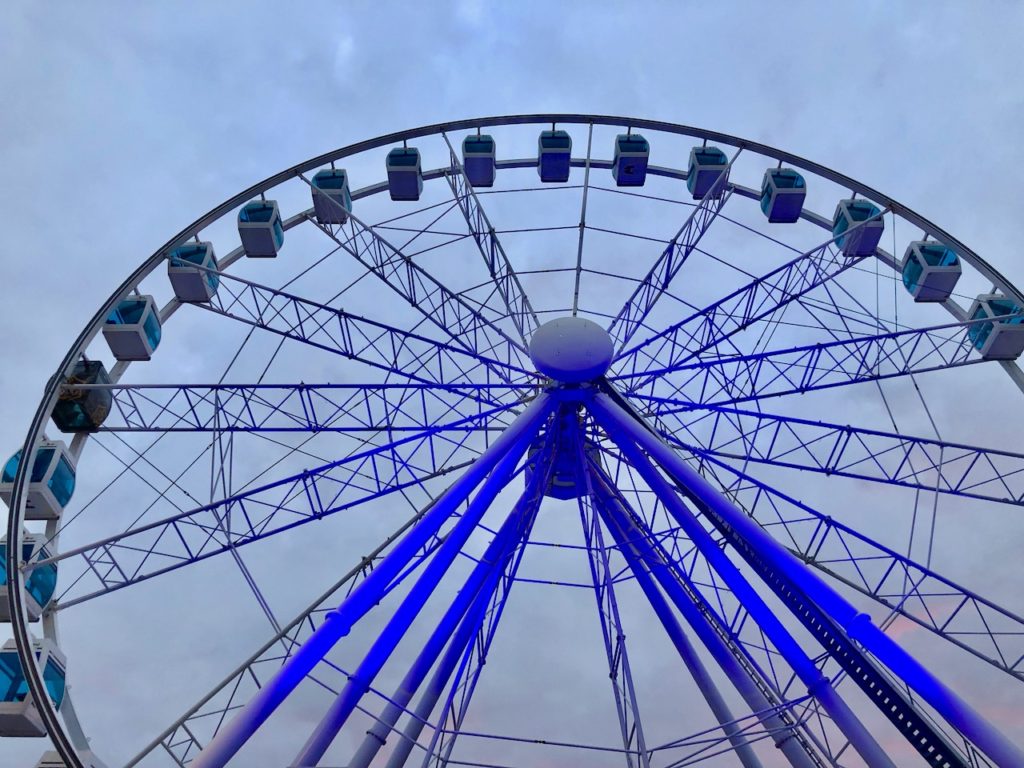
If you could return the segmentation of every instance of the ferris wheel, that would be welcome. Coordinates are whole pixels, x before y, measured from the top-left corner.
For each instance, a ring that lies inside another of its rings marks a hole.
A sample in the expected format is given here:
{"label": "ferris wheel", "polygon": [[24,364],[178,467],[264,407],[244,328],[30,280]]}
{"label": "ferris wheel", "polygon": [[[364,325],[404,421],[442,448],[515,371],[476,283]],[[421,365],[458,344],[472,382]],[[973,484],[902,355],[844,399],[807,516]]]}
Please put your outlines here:
{"label": "ferris wheel", "polygon": [[[819,766],[1024,766],[1023,734],[995,725],[984,692],[1014,691],[1024,676],[1024,624],[1007,583],[1014,517],[1024,503],[1024,458],[1011,424],[1024,386],[1024,295],[962,242],[890,198],[831,169],[755,142],[686,126],[635,118],[558,114],[469,119],[385,135],[308,160],[241,192],[171,238],[120,285],[83,329],[49,382],[21,450],[4,465],[0,493],[9,506],[1,615],[12,636],[0,652],[0,737],[49,737],[41,766],[506,766],[570,761],[631,768]],[[212,618],[195,632],[229,641],[234,662],[211,675],[215,643],[183,650],[209,676],[186,682],[158,647],[138,647],[152,675],[137,708],[75,675],[99,653],[82,617],[145,612],[187,628],[203,610]],[[103,707],[124,722],[118,744],[86,738]],[[235,605],[259,614],[263,636],[253,641]],[[169,718],[147,732],[141,704]],[[963,685],[962,667],[986,686]],[[1007,415],[981,424],[978,412]]]}

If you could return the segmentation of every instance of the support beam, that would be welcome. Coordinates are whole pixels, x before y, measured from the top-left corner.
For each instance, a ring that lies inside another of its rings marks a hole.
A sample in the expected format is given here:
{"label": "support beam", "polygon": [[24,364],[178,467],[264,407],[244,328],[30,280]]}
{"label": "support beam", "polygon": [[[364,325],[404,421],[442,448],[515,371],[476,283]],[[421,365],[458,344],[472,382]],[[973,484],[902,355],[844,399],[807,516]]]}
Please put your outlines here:
{"label": "support beam", "polygon": [[896,377],[983,362],[966,333],[976,320],[873,335],[746,355],[729,356],[641,373],[616,375],[609,380],[627,387],[630,395],[636,396],[640,387],[635,381],[645,381],[651,396],[683,399],[698,405],[724,405]]}
{"label": "support beam", "polygon": [[[361,663],[325,714],[297,756],[294,766],[317,766],[343,726],[457,557],[497,496],[516,475],[516,468],[529,447],[523,442],[507,453],[484,480],[481,487],[409,592],[378,635]],[[450,610],[441,620],[449,633],[468,607],[469,602],[485,578],[490,568],[521,529],[521,517],[513,510],[474,569]],[[443,645],[446,636],[435,640],[435,646]]]}
{"label": "support beam", "polygon": [[491,277],[495,291],[499,294],[519,337],[525,346],[540,323],[525,291],[474,189],[468,179],[447,134],[441,133],[449,149],[451,164],[449,173],[445,177]]}
{"label": "support beam", "polygon": [[[936,677],[830,586],[816,576],[693,470],[669,447],[604,394],[597,394],[590,408],[634,464],[639,462],[649,483],[661,489],[662,500],[673,505],[697,537],[710,537],[681,504],[676,504],[674,492],[649,463],[641,451],[647,451],[702,510],[723,529],[728,529],[771,568],[802,592],[852,640],[872,654],[979,748],[1001,768],[1024,765],[1024,753],[989,723],[972,707]],[[863,735],[843,728],[856,748],[870,763],[873,758],[864,752]],[[730,584],[750,610],[749,598]],[[839,724],[846,716],[839,717],[826,705]],[[761,627],[768,628],[756,615]]]}
{"label": "support beam", "polygon": [[[638,559],[638,552],[645,546],[650,553],[649,543],[639,541],[650,538],[649,533],[639,530],[635,514],[625,506],[625,502],[611,490],[609,479],[596,467],[587,467],[589,495],[612,534],[618,548],[674,645],[680,657],[733,748],[743,768],[761,768],[761,762],[746,741],[732,713],[713,680],[661,594],[654,585],[647,570]],[[714,645],[720,655],[723,651],[729,658],[725,665],[731,673],[741,676],[743,680],[737,680],[738,686],[752,694],[757,706],[753,707],[754,711],[769,708],[770,704],[732,657],[719,637],[715,635],[716,640],[710,640],[709,645]],[[592,522],[595,530],[594,537],[600,546],[605,576],[609,575],[608,556],[601,539],[599,519],[595,515]],[[687,607],[687,613],[697,622],[703,618],[695,616],[696,606],[691,603]],[[777,716],[774,722],[765,722],[766,727],[786,728]],[[800,767],[814,765],[810,761],[797,759],[795,765]],[[632,527],[623,528],[624,517],[629,517]],[[776,743],[780,744],[788,737],[780,735]],[[617,626],[618,618],[616,609],[614,615]],[[612,589],[609,579],[606,588]]]}
{"label": "support beam", "polygon": [[661,297],[669,288],[675,276],[697,246],[733,193],[733,187],[728,184],[728,171],[742,149],[738,149],[727,167],[719,176],[709,191],[699,202],[643,279],[606,329],[614,339],[617,356],[622,357],[627,344],[642,327],[645,320]]}
{"label": "support beam", "polygon": [[1024,453],[994,449],[826,422],[716,405],[700,406],[678,399],[638,395],[630,398],[642,413],[648,413],[663,422],[662,437],[685,449],[726,460],[732,459],[824,474],[885,483],[920,490],[1020,505],[1024,505]]}
{"label": "support beam", "polygon": [[223,768],[332,647],[376,604],[387,585],[402,569],[417,550],[439,530],[475,487],[507,454],[525,448],[551,410],[550,398],[542,393],[491,445],[465,472],[406,536],[356,588],[264,687],[235,716],[206,747],[193,763],[192,768]]}
{"label": "support beam", "polygon": [[[367,768],[386,741],[401,716],[422,684],[444,648],[461,624],[475,625],[475,617],[482,615],[494,597],[502,574],[518,559],[516,554],[525,545],[539,509],[548,473],[540,472],[534,474],[508,518],[491,543],[418,655],[410,669],[399,685],[348,764],[348,768]],[[457,655],[463,651],[472,634],[464,631],[451,642],[450,653]],[[542,452],[550,458],[551,440]],[[421,725],[429,716],[429,711],[422,719],[412,718]],[[423,698],[430,702],[429,691]]]}
{"label": "support beam", "polygon": [[[762,629],[813,696],[818,700],[859,754],[873,768],[896,768],[877,742],[826,678],[769,607],[676,494],[671,486],[645,456],[641,447],[650,452],[649,443],[654,442],[668,449],[608,396],[602,393],[595,395],[589,406],[597,421],[677,521],[692,541]],[[644,442],[640,442],[639,433],[644,435]]]}
{"label": "support beam", "polygon": [[[676,367],[697,356],[818,287],[834,279],[862,259],[845,256],[835,245],[835,236],[764,276],[756,279],[727,296],[667,328],[625,352],[620,351],[619,360],[628,359],[631,372],[635,373],[656,364]],[[887,209],[847,230],[847,235],[884,215]],[[645,381],[639,380],[635,386],[642,387]]]}

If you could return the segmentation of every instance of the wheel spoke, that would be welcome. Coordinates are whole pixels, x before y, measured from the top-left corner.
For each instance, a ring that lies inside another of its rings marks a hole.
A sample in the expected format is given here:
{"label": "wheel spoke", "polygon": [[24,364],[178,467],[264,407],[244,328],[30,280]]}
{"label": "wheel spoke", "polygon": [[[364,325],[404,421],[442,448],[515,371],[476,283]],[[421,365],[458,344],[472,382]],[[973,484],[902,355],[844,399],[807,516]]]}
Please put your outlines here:
{"label": "wheel spoke", "polygon": [[633,396],[641,411],[660,420],[662,435],[682,447],[725,459],[736,459],[782,467],[892,484],[917,489],[1020,505],[1024,505],[1024,454],[889,432],[721,406],[700,407],[681,400]]}
{"label": "wheel spoke", "polygon": [[[633,351],[622,353],[628,343],[642,326],[644,321],[660,298],[669,288],[672,281],[682,266],[695,249],[733,192],[733,187],[727,183],[728,171],[721,174],[707,194],[703,197],[676,234],[660,255],[653,266],[620,310],[607,329],[614,340],[618,356],[632,355]],[[739,149],[730,162],[729,169],[739,154]]]}
{"label": "wheel spoke", "polygon": [[794,555],[879,603],[1016,678],[1024,680],[1024,618],[901,554],[894,551],[787,494],[711,455],[695,452],[706,462],[742,480],[754,493],[761,491],[769,498],[758,511],[757,505],[747,505],[747,511],[762,527],[783,541]]}
{"label": "wheel spoke", "polygon": [[539,324],[539,320],[492,224],[466,175],[447,134],[441,133],[450,151],[451,166],[446,178],[456,202],[466,222],[469,232],[483,259],[495,289],[499,294],[524,346],[528,343],[528,339]]}
{"label": "wheel spoke", "polygon": [[[99,432],[288,432],[397,433],[427,430],[450,412],[464,418],[492,411],[495,406],[523,401],[537,390],[527,385],[463,385],[385,384],[308,385],[304,384],[130,385],[88,385],[64,387],[70,393],[101,389],[111,391],[113,402],[111,413]],[[468,422],[464,430],[498,429]]]}
{"label": "wheel spoke", "polygon": [[[650,379],[636,376],[652,366],[672,368],[681,365],[809,292],[835,278],[861,261],[865,257],[849,258],[837,248],[833,237],[766,275],[754,280],[730,294],[619,355],[619,359],[627,360],[635,380],[630,389],[642,387]],[[857,225],[863,227],[870,219]]]}
{"label": "wheel spoke", "polygon": [[[487,317],[463,298],[452,292],[421,266],[354,215],[349,214],[347,224],[340,225],[338,235],[327,226],[314,223],[320,230],[403,298],[411,308],[417,311],[467,352],[476,357],[500,360],[507,368],[522,360],[526,351],[524,344],[511,338],[496,325],[496,317]],[[506,369],[496,366],[494,374],[509,382]]]}
{"label": "wheel spoke", "polygon": [[345,357],[411,380],[429,383],[472,382],[476,371],[488,379],[493,375],[499,381],[510,382],[528,377],[529,373],[508,360],[503,362],[466,350],[464,346],[435,341],[424,336],[371,320],[219,271],[221,281],[219,291],[210,302],[196,306]]}
{"label": "wheel spoke", "polygon": [[[624,384],[633,395],[637,388],[629,386],[634,379],[643,377],[650,392],[648,398],[664,397],[686,399],[697,405],[724,405],[884,379],[985,362],[977,353],[967,331],[981,320],[954,323],[879,334],[748,355],[731,356],[638,374],[616,376],[612,380]],[[679,382],[651,378],[652,373],[657,376],[677,375]],[[658,383],[667,384],[667,392],[655,394]]]}
{"label": "wheel spoke", "polygon": [[[383,541],[377,548],[359,562],[332,586],[279,630],[242,664],[203,696],[178,719],[126,764],[125,768],[132,768],[161,745],[180,764],[190,761],[220,729],[228,715],[249,695],[253,694],[283,661],[287,660],[306,638],[314,632],[340,598],[369,573],[396,541],[419,521],[429,508],[428,504]],[[331,671],[333,677],[344,679],[346,673],[327,660],[321,664],[320,674],[310,674],[310,680],[334,695],[340,687],[338,680],[325,681],[323,673]],[[435,537],[421,551],[403,575],[394,581],[391,590],[396,587],[423,564],[441,543],[441,537]]]}
{"label": "wheel spoke", "polygon": [[257,541],[424,482],[466,465],[468,461],[457,462],[458,457],[474,455],[466,444],[472,433],[464,430],[468,423],[483,423],[512,407],[507,406],[473,417],[439,425],[341,459],[208,504],[54,556],[37,564],[66,561],[82,563],[81,576],[60,596],[59,607],[65,608],[177,569],[246,544]]}

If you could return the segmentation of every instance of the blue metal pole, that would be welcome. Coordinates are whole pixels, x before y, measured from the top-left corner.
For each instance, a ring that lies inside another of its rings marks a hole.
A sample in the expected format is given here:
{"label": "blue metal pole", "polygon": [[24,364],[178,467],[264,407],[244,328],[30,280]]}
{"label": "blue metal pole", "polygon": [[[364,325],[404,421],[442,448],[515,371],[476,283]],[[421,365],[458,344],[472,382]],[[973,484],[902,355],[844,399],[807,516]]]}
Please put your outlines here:
{"label": "blue metal pole", "polygon": [[486,605],[493,593],[498,575],[518,545],[527,537],[539,504],[539,483],[533,482],[525,491],[448,609],[375,723],[370,728],[362,743],[348,764],[348,768],[367,768],[386,741],[390,733],[431,669],[460,622],[479,603]]}
{"label": "blue metal pole", "polygon": [[[508,453],[488,477],[464,514],[448,535],[405,598],[375,640],[370,649],[311,735],[293,763],[297,766],[316,766],[407,631],[448,570],[498,494],[514,476],[516,466],[528,447],[525,441]],[[517,533],[520,520],[518,503],[505,521],[477,564],[409,672],[416,685],[425,675],[490,570],[510,540]]]}
{"label": "blue metal pole", "polygon": [[[891,768],[895,766],[877,742],[785,627],[724,552],[718,546],[671,486],[644,454],[640,447],[652,442],[661,444],[646,428],[620,407],[607,395],[599,392],[590,403],[590,410],[627,459],[637,470],[708,561],[712,565],[806,686],[808,690],[822,705],[867,764],[872,767]],[[645,443],[640,443],[637,433],[642,433]]]}
{"label": "blue metal pole", "polygon": [[[690,674],[707,676],[707,672],[663,596],[650,576],[655,577],[752,711],[762,713],[761,722],[774,733],[775,744],[794,768],[818,768],[797,738],[792,725],[785,723],[780,715],[774,711],[774,705],[752,679],[753,672],[743,668],[723,639],[711,626],[708,618],[697,606],[668,569],[664,552],[656,552],[649,537],[635,525],[631,511],[620,497],[610,492],[611,485],[598,475],[593,479],[602,495],[596,505],[634,576],[687,667],[691,668],[691,659],[695,662]],[[744,743],[730,711],[711,681],[709,689],[719,701],[708,698],[708,704],[725,730],[745,765],[742,753],[726,723],[731,723],[743,747],[752,752],[750,746]],[[759,764],[755,755],[751,764]]]}
{"label": "blue metal pole", "polygon": [[[502,573],[500,569],[492,572],[486,585],[481,590],[457,630],[420,698],[389,758],[385,768],[403,768],[410,754],[456,667],[469,651],[473,638],[481,632],[490,605],[498,593]],[[508,570],[505,579],[507,586],[494,608],[495,614],[491,622],[491,632],[496,627],[524,550],[522,546],[508,564]],[[531,527],[542,496],[537,493],[529,517]],[[486,653],[486,643],[482,643],[477,652],[481,654]],[[454,686],[445,709],[450,706],[454,693]],[[430,749],[434,748],[437,737],[436,731]],[[529,536],[528,529],[523,540]],[[484,664],[482,655],[479,664]]]}
{"label": "blue metal pole", "polygon": [[528,443],[552,407],[549,396],[542,392],[445,492],[417,524],[350,594],[338,609],[328,614],[321,625],[263,687],[207,745],[191,764],[191,768],[223,768],[227,763],[338,641],[349,632],[352,626],[374,606],[391,581],[432,537],[436,535],[444,523],[480,482],[506,454]]}
{"label": "blue metal pole", "polygon": [[871,622],[870,616],[859,611],[770,536],[680,458],[675,451],[619,406],[608,396],[602,393],[595,396],[591,408],[606,426],[610,427],[631,452],[652,470],[663,486],[677,499],[671,488],[650,464],[639,449],[645,450],[667,471],[686,493],[705,506],[757,550],[758,554],[795,584],[839,625],[849,637],[875,656],[1001,768],[1019,768],[1024,765],[1024,753],[911,655]]}

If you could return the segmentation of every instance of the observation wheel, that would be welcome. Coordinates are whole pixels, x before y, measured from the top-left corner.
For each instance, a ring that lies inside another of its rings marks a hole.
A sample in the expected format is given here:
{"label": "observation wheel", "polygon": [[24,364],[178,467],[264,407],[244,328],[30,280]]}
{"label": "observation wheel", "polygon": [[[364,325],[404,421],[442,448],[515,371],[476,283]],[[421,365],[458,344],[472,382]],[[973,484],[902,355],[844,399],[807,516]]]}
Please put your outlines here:
{"label": "observation wheel", "polygon": [[9,506],[2,617],[11,633],[0,654],[0,736],[52,739],[38,766],[168,766],[521,766],[572,762],[633,768],[820,766],[1021,766],[1024,621],[1017,611],[1024,454],[1020,447],[1024,295],[962,242],[883,194],[823,166],[755,142],[685,126],[633,118],[559,114],[480,118],[418,128],[362,142],[306,161],[242,192],[173,236],[120,285],[83,329],[48,384],[22,449],[4,465],[0,493]]}

